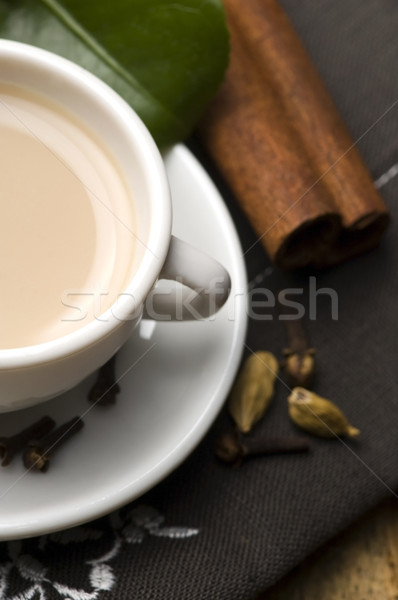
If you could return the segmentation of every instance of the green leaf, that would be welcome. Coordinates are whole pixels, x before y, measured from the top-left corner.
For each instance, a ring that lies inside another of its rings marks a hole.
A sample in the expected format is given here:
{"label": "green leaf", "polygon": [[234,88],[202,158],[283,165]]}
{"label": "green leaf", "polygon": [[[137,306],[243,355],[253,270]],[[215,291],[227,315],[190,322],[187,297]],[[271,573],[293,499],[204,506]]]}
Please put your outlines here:
{"label": "green leaf", "polygon": [[20,41],[44,48],[70,59],[98,76],[120,94],[137,112],[146,124],[159,146],[163,147],[185,139],[192,130],[203,110],[214,94],[222,78],[228,62],[228,32],[221,0],[112,0],[98,0],[94,3],[81,0],[14,0],[0,0],[0,37]]}

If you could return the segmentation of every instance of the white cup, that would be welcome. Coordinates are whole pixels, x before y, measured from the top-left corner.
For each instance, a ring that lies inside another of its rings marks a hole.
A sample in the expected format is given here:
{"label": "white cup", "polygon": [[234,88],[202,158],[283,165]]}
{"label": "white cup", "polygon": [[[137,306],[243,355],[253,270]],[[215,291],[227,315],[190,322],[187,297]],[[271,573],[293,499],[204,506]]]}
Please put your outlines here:
{"label": "white cup", "polygon": [[[170,192],[162,158],[148,130],[130,106],[103,82],[75,64],[49,52],[25,44],[0,40],[0,82],[13,84],[45,95],[74,114],[92,130],[98,132],[119,165],[132,192],[138,224],[140,256],[138,267],[127,287],[107,312],[70,334],[48,342],[26,347],[0,350],[0,413],[30,406],[57,395],[73,387],[107,361],[129,337],[143,315],[159,320],[193,319],[199,315],[205,318],[216,312],[226,301],[230,287],[230,280],[227,272],[219,263],[186,243],[171,235],[172,215]],[[198,292],[193,302],[185,305],[187,294],[178,294],[178,300],[170,293],[156,292],[156,282],[160,279],[174,279]]]}

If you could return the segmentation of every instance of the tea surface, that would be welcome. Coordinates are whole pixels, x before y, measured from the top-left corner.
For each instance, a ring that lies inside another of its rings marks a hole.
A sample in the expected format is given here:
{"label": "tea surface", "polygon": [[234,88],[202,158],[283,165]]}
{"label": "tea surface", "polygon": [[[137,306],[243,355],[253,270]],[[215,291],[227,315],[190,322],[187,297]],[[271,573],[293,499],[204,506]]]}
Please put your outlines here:
{"label": "tea surface", "polygon": [[98,317],[111,306],[126,284],[131,273],[135,243],[133,202],[116,163],[99,141],[80,123],[65,111],[45,99],[18,88],[0,84],[0,204],[1,208],[0,231],[0,348],[5,349],[42,343],[72,332]]}

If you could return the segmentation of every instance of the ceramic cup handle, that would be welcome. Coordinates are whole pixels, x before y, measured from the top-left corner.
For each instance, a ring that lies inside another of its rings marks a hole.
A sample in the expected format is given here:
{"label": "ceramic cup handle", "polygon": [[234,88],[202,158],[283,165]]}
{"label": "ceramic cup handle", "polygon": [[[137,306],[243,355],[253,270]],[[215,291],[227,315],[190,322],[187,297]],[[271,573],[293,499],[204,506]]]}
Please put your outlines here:
{"label": "ceramic cup handle", "polygon": [[175,321],[198,320],[210,317],[217,312],[227,300],[231,286],[229,274],[220,263],[179,238],[172,236],[168,253],[158,280],[173,280],[182,284],[169,289],[165,289],[155,286],[147,298],[143,317],[159,321]]}

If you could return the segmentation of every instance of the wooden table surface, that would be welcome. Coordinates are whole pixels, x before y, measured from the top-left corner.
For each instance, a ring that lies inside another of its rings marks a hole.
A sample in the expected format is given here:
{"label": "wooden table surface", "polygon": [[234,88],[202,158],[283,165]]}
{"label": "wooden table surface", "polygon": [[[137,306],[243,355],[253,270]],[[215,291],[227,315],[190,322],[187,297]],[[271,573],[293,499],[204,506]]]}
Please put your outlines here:
{"label": "wooden table surface", "polygon": [[398,600],[398,498],[391,497],[369,512],[342,534],[330,542],[296,568],[275,586],[261,595],[255,600]]}

